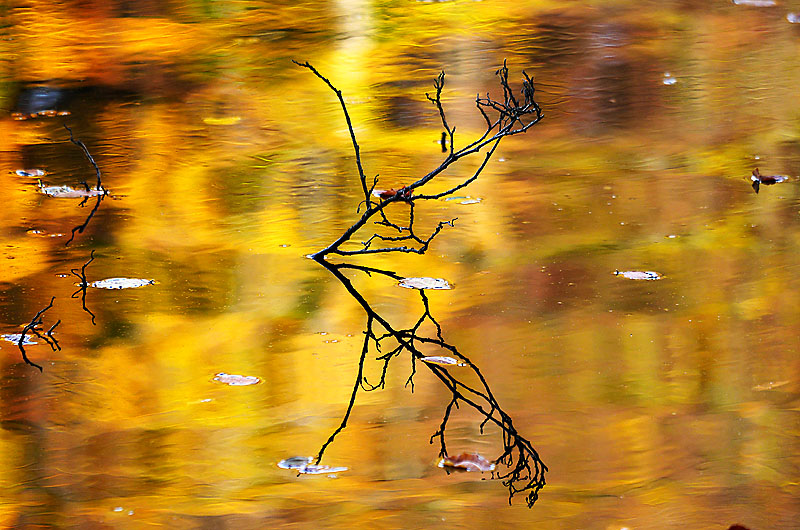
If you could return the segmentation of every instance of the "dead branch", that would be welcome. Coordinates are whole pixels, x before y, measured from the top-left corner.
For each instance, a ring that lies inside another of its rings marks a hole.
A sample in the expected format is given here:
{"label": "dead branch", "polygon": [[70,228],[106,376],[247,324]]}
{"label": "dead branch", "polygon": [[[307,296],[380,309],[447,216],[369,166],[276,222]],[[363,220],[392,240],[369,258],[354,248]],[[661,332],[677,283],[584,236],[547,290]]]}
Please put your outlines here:
{"label": "dead branch", "polygon": [[55,297],[52,297],[48,305],[39,311],[28,324],[24,326],[17,344],[25,363],[39,369],[40,372],[43,372],[43,367],[29,359],[23,346],[27,332],[31,332],[46,341],[55,352],[56,348],[61,349],[57,341],[52,335],[53,330],[61,321],[59,320],[42,336],[40,327],[43,323],[42,317],[53,305]]}
{"label": "dead branch", "polygon": [[[402,277],[391,271],[349,264],[334,264],[326,260],[328,255],[348,256],[398,252],[423,254],[445,226],[453,227],[456,219],[441,221],[425,236],[415,228],[415,206],[419,201],[434,200],[450,195],[474,182],[483,171],[503,138],[525,132],[544,117],[534,98],[535,92],[532,80],[524,71],[520,99],[515,95],[508,81],[508,71],[506,63],[496,72],[503,95],[502,101],[477,95],[475,105],[487,125],[483,133],[459,149],[455,147],[455,127],[449,124],[441,99],[445,78],[444,71],[434,81],[435,92],[425,96],[437,109],[444,131],[440,142],[445,156],[438,167],[397,190],[377,191],[378,175],[369,185],[364,172],[359,147],[342,93],[310,64],[295,62],[298,66],[308,69],[335,93],[344,113],[354,150],[359,181],[364,195],[355,212],[361,216],[332,243],[310,256],[337,278],[365,312],[367,319],[357,373],[346,411],[340,423],[322,446],[316,458],[317,465],[329,446],[347,425],[359,390],[372,391],[385,387],[390,361],[406,352],[410,358],[411,372],[405,384],[413,391],[418,360],[447,388],[451,396],[438,429],[430,438],[430,444],[438,440],[440,456],[447,456],[446,431],[451,416],[463,406],[478,412],[484,418],[478,427],[482,433],[487,425],[493,425],[501,431],[502,451],[494,463],[506,469],[493,471],[493,477],[501,480],[509,490],[509,503],[515,494],[526,492],[527,506],[532,507],[545,483],[547,468],[530,442],[517,431],[510,416],[502,409],[479,368],[444,339],[442,328],[431,312],[429,300],[423,289],[418,290],[424,312],[409,328],[396,327],[379,314],[359,292],[343,271],[354,270],[370,275],[379,274],[398,280]],[[443,192],[424,194],[418,191],[459,160],[483,150],[485,154],[482,162],[470,176]],[[470,382],[457,371],[425,361],[421,347],[437,347],[457,359],[459,366],[469,370],[477,383]],[[373,232],[358,248],[341,248],[370,222],[392,233]],[[366,358],[373,349],[377,354],[375,360],[381,363],[379,380],[372,385],[364,374]],[[390,219],[386,209],[394,202],[409,205],[403,223]],[[435,334],[426,334],[422,328],[426,322],[434,326]]]}
{"label": "dead branch", "polygon": [[[434,230],[426,237],[415,232],[413,207],[417,201],[434,200],[447,196],[465,187],[478,178],[503,138],[525,132],[543,118],[542,110],[534,98],[535,90],[532,80],[524,71],[520,99],[516,98],[508,80],[508,69],[506,63],[496,72],[503,95],[502,101],[493,99],[488,95],[476,97],[476,106],[486,122],[486,130],[478,137],[459,149],[455,148],[455,127],[448,122],[441,98],[446,76],[443,71],[434,81],[435,94],[426,94],[427,99],[437,108],[444,131],[441,143],[443,147],[449,142],[449,150],[443,149],[446,155],[438,167],[399,190],[386,190],[373,201],[372,196],[378,181],[377,176],[369,185],[363,169],[358,142],[341,91],[310,64],[294,61],[297,65],[308,69],[334,91],[343,110],[350,134],[355,155],[359,181],[364,195],[358,206],[357,213],[363,204],[366,208],[359,218],[332,243],[310,256],[318,261],[329,255],[347,256],[390,252],[425,253],[432,241],[445,226],[453,226],[453,221],[440,221]],[[487,148],[484,160],[469,178],[443,192],[432,194],[421,194],[417,191],[461,159],[479,152]],[[375,232],[356,249],[342,249],[343,245],[347,243],[376,216],[380,217],[376,224],[393,229],[401,235],[389,236]],[[403,225],[389,220],[385,209],[393,202],[409,203],[408,222]],[[376,241],[391,243],[403,242],[400,246],[373,247]]]}
{"label": "dead branch", "polygon": [[[83,223],[72,228],[71,236],[64,245],[68,247],[74,239],[77,232],[82,234],[97,211],[103,199],[108,195],[108,191],[102,186],[101,171],[84,143],[80,140],[74,138],[73,133],[70,127],[64,124],[65,129],[69,132],[71,142],[81,148],[84,154],[95,170],[96,174],[96,187],[94,191],[102,191],[96,197],[96,202],[94,206]],[[93,191],[84,179],[80,182],[84,187],[87,192]],[[89,196],[85,196],[79,204],[80,208],[84,206],[88,200]]]}
{"label": "dead branch", "polygon": [[[361,270],[367,274],[380,273],[392,278],[398,277],[395,273],[347,264],[334,264],[322,259],[319,263],[335,276],[366,313],[367,320],[357,374],[346,412],[340,424],[323,445],[316,459],[318,464],[332,441],[346,426],[353,409],[358,389],[370,391],[385,387],[387,371],[391,360],[405,352],[412,358],[412,372],[407,383],[412,385],[417,361],[426,356],[416,344],[437,346],[463,363],[476,377],[478,385],[468,383],[463,376],[442,366],[421,362],[450,391],[451,399],[445,409],[440,427],[430,438],[431,443],[439,439],[439,456],[447,456],[446,429],[454,410],[466,406],[480,414],[484,418],[479,428],[482,433],[487,424],[495,425],[502,433],[502,452],[495,460],[496,465],[505,467],[504,471],[494,471],[494,478],[500,479],[509,490],[509,502],[518,493],[527,492],[526,501],[529,507],[537,500],[539,491],[544,487],[547,468],[530,442],[517,431],[510,416],[500,406],[480,369],[454,346],[446,342],[440,325],[431,312],[428,298],[423,290],[419,290],[424,312],[410,328],[396,328],[376,311],[354,286],[351,279],[344,275],[343,270]],[[370,384],[364,375],[365,360],[371,348],[382,354],[374,358],[382,363],[380,381],[376,384]],[[430,321],[436,332],[432,335],[423,334],[422,325]],[[377,334],[375,330],[376,324],[385,329],[383,333]],[[381,348],[388,343],[392,344],[389,349]]]}

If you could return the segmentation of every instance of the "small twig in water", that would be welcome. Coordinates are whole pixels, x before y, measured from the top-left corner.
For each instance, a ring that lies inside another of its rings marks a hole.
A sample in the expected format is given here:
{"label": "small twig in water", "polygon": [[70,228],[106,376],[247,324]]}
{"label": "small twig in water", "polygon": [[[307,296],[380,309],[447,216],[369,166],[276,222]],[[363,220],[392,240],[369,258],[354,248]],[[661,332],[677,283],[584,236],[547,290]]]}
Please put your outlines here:
{"label": "small twig in water", "polygon": [[[29,331],[44,339],[44,338],[39,332],[39,326],[41,326],[43,322],[42,317],[46,311],[53,307],[53,304],[55,297],[52,297],[49,304],[35,315],[29,324],[24,327],[20,335],[17,345],[21,352],[22,357],[26,364],[36,367],[43,373],[43,367],[29,359],[23,346],[26,335]],[[60,319],[56,324],[51,327],[47,334],[54,342],[57,346],[58,344],[54,337],[52,337],[52,330],[60,323]],[[55,347],[48,341],[48,342],[55,351]]]}

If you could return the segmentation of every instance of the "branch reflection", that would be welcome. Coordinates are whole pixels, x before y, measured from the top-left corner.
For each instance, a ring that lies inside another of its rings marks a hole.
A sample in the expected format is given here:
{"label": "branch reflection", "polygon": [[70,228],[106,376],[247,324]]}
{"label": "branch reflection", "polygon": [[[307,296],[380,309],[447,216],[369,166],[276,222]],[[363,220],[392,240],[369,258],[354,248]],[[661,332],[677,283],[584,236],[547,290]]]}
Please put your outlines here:
{"label": "branch reflection", "polygon": [[[339,281],[365,312],[366,319],[363,342],[356,375],[348,406],[340,424],[321,447],[314,463],[319,464],[326,450],[346,427],[359,392],[369,392],[385,387],[387,370],[390,362],[405,355],[410,359],[410,374],[406,384],[413,388],[418,366],[422,365],[449,391],[450,399],[443,409],[441,423],[430,439],[431,444],[438,442],[440,457],[448,457],[447,438],[447,426],[455,411],[465,406],[484,417],[479,426],[481,434],[489,423],[501,430],[502,452],[492,461],[497,465],[491,475],[502,482],[509,490],[509,504],[515,495],[524,492],[528,506],[532,507],[545,483],[545,474],[548,469],[529,440],[518,432],[511,417],[499,404],[481,370],[455,346],[444,339],[442,328],[431,312],[428,296],[422,288],[417,290],[421,303],[421,314],[412,327],[406,328],[397,327],[377,312],[343,271],[352,270],[368,275],[379,274],[397,280],[404,279],[395,272],[345,263],[335,263],[317,259],[318,263],[324,267]],[[455,360],[451,366],[464,368],[452,370],[446,366],[424,361],[427,357],[420,348],[437,348],[446,356]],[[380,380],[371,384],[364,375],[365,364],[371,351],[377,354],[376,360],[382,363]],[[426,322],[432,324],[436,333],[426,333],[422,327]],[[464,377],[458,373],[466,367],[471,373]]]}

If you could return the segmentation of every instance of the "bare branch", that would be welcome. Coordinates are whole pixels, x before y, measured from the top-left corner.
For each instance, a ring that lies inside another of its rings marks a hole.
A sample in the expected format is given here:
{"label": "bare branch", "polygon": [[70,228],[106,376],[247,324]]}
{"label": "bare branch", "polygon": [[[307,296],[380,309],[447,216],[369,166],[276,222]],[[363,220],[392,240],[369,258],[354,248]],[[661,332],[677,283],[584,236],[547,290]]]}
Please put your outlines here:
{"label": "bare branch", "polygon": [[47,341],[51,348],[55,349],[58,344],[54,337],[52,337],[52,332],[56,326],[60,323],[60,320],[48,330],[46,336],[53,340],[53,344],[40,334],[40,327],[43,322],[42,317],[53,305],[55,297],[52,297],[48,305],[44,308],[38,311],[31,321],[23,329],[18,340],[17,344],[25,363],[38,368],[40,372],[43,372],[43,367],[29,359],[23,346],[26,335],[29,331],[35,334],[41,338]]}
{"label": "bare branch", "polygon": [[[424,254],[445,226],[453,227],[456,219],[440,220],[426,237],[416,227],[415,207],[423,201],[439,199],[450,195],[474,182],[484,170],[503,138],[525,132],[544,117],[535,99],[533,80],[524,71],[520,98],[516,97],[508,81],[508,68],[505,62],[496,72],[503,95],[502,100],[476,96],[475,104],[486,125],[484,132],[459,149],[454,146],[455,127],[448,122],[442,102],[445,74],[441,73],[434,81],[435,92],[425,96],[437,109],[444,130],[441,141],[444,159],[435,169],[398,189],[376,191],[377,175],[369,187],[361,164],[360,151],[342,94],[332,83],[308,63],[298,65],[308,69],[331,88],[339,99],[351,136],[364,199],[359,204],[360,217],[335,240],[323,249],[310,256],[335,276],[366,313],[367,319],[358,370],[348,406],[341,422],[321,448],[317,456],[317,463],[338,434],[345,428],[352,412],[358,390],[372,391],[386,387],[388,369],[391,360],[404,354],[409,355],[411,370],[406,382],[413,394],[418,362],[427,357],[421,349],[437,348],[454,357],[459,368],[451,369],[428,362],[421,362],[451,395],[439,426],[429,441],[439,440],[440,456],[447,456],[446,429],[453,414],[463,406],[478,412],[483,418],[478,427],[482,434],[489,425],[498,428],[502,439],[502,450],[495,463],[506,467],[492,473],[508,488],[510,501],[514,495],[526,491],[528,507],[532,506],[545,482],[546,467],[531,443],[517,431],[510,416],[502,409],[479,368],[444,339],[442,328],[431,312],[429,299],[423,289],[419,291],[424,312],[409,328],[396,327],[374,310],[342,271],[355,270],[371,276],[376,273],[399,281],[402,277],[391,271],[349,264],[334,264],[326,260],[327,255],[349,256],[394,253],[411,253]],[[469,176],[442,192],[423,194],[418,191],[459,160],[484,150],[484,158],[476,170]],[[378,354],[374,359],[380,363],[380,379],[373,385],[364,375],[366,357],[373,348]],[[370,223],[379,228],[354,249],[341,247],[354,243],[353,237]],[[459,369],[470,370],[469,383]],[[384,330],[376,334],[376,326]],[[373,194],[380,200],[371,200]]]}
{"label": "bare branch", "polygon": [[84,311],[91,315],[92,319],[92,324],[96,325],[95,319],[96,319],[95,315],[86,307],[86,299],[88,283],[85,273],[86,268],[94,259],[95,250],[93,249],[90,254],[90,259],[81,267],[80,271],[72,268],[70,272],[80,280],[79,287],[71,296],[72,298],[76,298],[78,293],[82,293],[81,297],[82,299],[82,306]]}
{"label": "bare branch", "polygon": [[[351,136],[364,199],[358,206],[365,205],[364,213],[333,242],[310,257],[319,261],[328,255],[350,256],[354,255],[397,252],[422,254],[427,250],[433,238],[421,238],[414,233],[413,207],[416,201],[437,199],[450,195],[474,182],[483,171],[503,138],[525,132],[544,117],[534,98],[535,93],[532,79],[524,72],[521,91],[522,99],[516,98],[508,81],[508,69],[506,63],[496,72],[503,95],[503,101],[477,95],[476,106],[486,122],[486,130],[478,137],[456,151],[454,141],[455,127],[449,123],[441,100],[445,76],[443,71],[434,81],[435,92],[426,94],[427,99],[436,107],[445,131],[441,142],[443,147],[449,137],[449,151],[445,149],[446,155],[438,167],[399,190],[388,190],[381,192],[379,201],[372,201],[377,176],[368,188],[361,161],[360,150],[342,94],[331,82],[308,63],[294,62],[300,66],[308,69],[332,89],[340,101]],[[484,150],[488,149],[483,161],[473,175],[443,192],[432,194],[414,194],[417,189],[423,187],[455,163],[463,158]],[[376,224],[395,230],[399,235],[391,236],[375,233],[366,240],[358,250],[341,248],[360,230],[376,216],[380,218]],[[394,202],[404,202],[411,204],[406,227],[390,220],[385,209]],[[375,241],[394,242],[410,242],[403,246],[372,247]],[[445,225],[453,225],[450,221],[439,223],[431,235],[436,236]]]}
{"label": "bare branch", "polygon": [[[83,223],[72,228],[72,234],[65,244],[67,247],[74,240],[76,233],[82,233],[86,228],[98,209],[102,201],[109,192],[102,186],[101,171],[86,146],[81,140],[75,139],[71,128],[64,123],[64,127],[69,133],[71,142],[81,148],[84,154],[94,168],[96,173],[96,186],[95,191],[102,191],[102,193],[97,195],[97,199],[94,206]],[[89,186],[84,179],[80,182],[85,188],[87,192],[93,191]],[[83,207],[89,199],[89,194],[78,204]]]}
{"label": "bare branch", "polygon": [[349,114],[341,91],[337,88],[308,62],[302,63],[293,60],[292,62],[301,67],[309,69],[313,74],[324,82],[329,87],[334,91],[339,101],[343,111],[350,135],[354,150],[356,163],[360,181],[364,195],[364,201],[368,210],[371,209],[371,193],[367,186],[367,180],[363,168],[360,153],[360,148],[357,142],[355,134]]}

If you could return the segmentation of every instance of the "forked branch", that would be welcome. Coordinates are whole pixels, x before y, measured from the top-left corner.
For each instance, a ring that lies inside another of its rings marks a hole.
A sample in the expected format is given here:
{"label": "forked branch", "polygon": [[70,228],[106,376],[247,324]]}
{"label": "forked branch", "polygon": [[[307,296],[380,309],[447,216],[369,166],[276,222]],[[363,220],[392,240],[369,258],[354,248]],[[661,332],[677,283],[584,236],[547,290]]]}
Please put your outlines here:
{"label": "forked branch", "polygon": [[[528,507],[532,506],[545,482],[547,468],[530,442],[517,431],[510,416],[502,409],[479,368],[444,339],[442,328],[431,312],[428,298],[423,289],[418,290],[423,308],[422,315],[409,327],[398,327],[379,315],[342,271],[355,270],[370,275],[379,274],[397,280],[402,277],[393,272],[365,266],[330,262],[325,258],[330,255],[347,256],[386,253],[425,253],[437,235],[447,226],[453,227],[456,219],[442,220],[426,235],[418,232],[415,225],[415,208],[420,201],[436,200],[450,195],[474,182],[484,170],[503,138],[525,132],[542,119],[543,113],[536,102],[533,81],[524,71],[520,97],[516,96],[509,83],[506,63],[496,72],[503,95],[502,99],[477,96],[475,103],[486,124],[485,132],[456,150],[455,127],[449,123],[442,102],[445,74],[441,73],[434,81],[435,92],[425,96],[436,107],[444,130],[442,141],[444,158],[436,168],[397,190],[376,190],[378,176],[368,183],[363,167],[358,143],[342,92],[310,64],[294,62],[310,71],[335,92],[343,111],[353,146],[362,195],[357,211],[361,216],[333,242],[310,256],[336,277],[364,311],[367,317],[361,354],[347,409],[340,423],[322,446],[316,458],[317,465],[328,447],[345,428],[352,413],[359,390],[372,391],[385,387],[391,361],[404,353],[409,357],[411,368],[406,384],[413,390],[417,366],[421,364],[448,390],[450,397],[439,426],[430,439],[430,443],[439,442],[439,455],[447,456],[446,431],[451,416],[463,406],[476,411],[484,418],[478,427],[482,433],[487,425],[493,425],[501,432],[502,450],[494,462],[505,470],[492,472],[509,489],[509,501],[515,495],[525,491]],[[459,160],[485,150],[484,158],[473,173],[445,191],[428,194],[421,193],[421,189]],[[364,374],[367,357],[373,350],[380,367],[380,378],[371,384]],[[422,352],[438,347],[458,368],[436,365]],[[370,222],[379,228],[354,248],[352,239]],[[402,222],[390,219],[389,206],[392,202],[407,205]],[[449,142],[449,150],[443,147]]]}
{"label": "forked branch", "polygon": [[[445,83],[444,71],[434,81],[435,93],[425,95],[438,111],[442,125],[449,140],[449,148],[439,166],[399,190],[385,190],[376,194],[377,176],[368,184],[361,160],[360,149],[342,93],[312,65],[295,61],[297,65],[309,70],[329,87],[336,95],[344,113],[354,150],[358,176],[364,198],[358,203],[366,208],[359,218],[332,243],[310,256],[318,261],[329,255],[343,256],[395,252],[423,254],[445,225],[452,225],[453,220],[439,222],[436,228],[428,235],[419,235],[415,229],[413,206],[417,201],[434,200],[448,196],[465,187],[478,178],[503,138],[525,132],[543,118],[541,108],[534,99],[535,91],[532,79],[524,72],[520,98],[516,97],[508,81],[508,69],[506,64],[496,72],[503,95],[503,100],[492,99],[489,95],[476,97],[476,107],[485,120],[486,128],[483,133],[459,149],[455,148],[455,127],[449,124],[442,102],[442,93]],[[488,149],[483,161],[472,175],[445,191],[432,194],[421,194],[420,189],[461,159],[484,150]],[[375,224],[390,228],[400,235],[389,235],[374,232],[357,248],[341,248],[352,240],[353,236],[377,217]],[[403,224],[389,220],[386,211],[388,206],[393,202],[407,203],[410,208]],[[402,245],[374,246],[375,241],[390,243],[402,242]]]}

